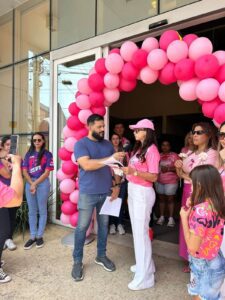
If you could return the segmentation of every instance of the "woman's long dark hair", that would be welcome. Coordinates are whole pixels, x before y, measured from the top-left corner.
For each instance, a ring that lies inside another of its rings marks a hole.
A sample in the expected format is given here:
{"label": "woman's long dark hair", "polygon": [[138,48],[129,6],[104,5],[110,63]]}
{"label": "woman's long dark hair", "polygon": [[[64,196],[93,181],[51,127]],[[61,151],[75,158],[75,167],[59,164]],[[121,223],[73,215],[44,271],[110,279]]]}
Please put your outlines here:
{"label": "woman's long dark hair", "polygon": [[[219,168],[223,166],[224,164],[224,163],[221,157],[220,158],[220,154],[219,154],[223,147],[222,146],[220,142],[218,144],[218,150],[217,148],[218,152],[218,166]],[[219,130],[220,133],[221,129],[225,124],[225,122],[224,122],[220,125]]]}
{"label": "woman's long dark hair", "polygon": [[[120,134],[118,134],[114,132],[115,133],[112,133],[110,140],[111,141],[112,141],[112,137],[115,136],[117,136],[119,139],[118,152],[123,152],[124,150],[122,143],[122,140],[120,136],[118,135]],[[127,157],[125,156],[122,162],[124,166],[127,166],[128,164]]]}
{"label": "woman's long dark hair", "polygon": [[157,146],[157,142],[155,132],[154,130],[147,128],[146,129],[146,137],[143,143],[143,144],[139,141],[137,141],[135,145],[133,150],[133,154],[136,154],[137,157],[142,163],[146,161],[145,155],[146,155],[147,150],[150,146],[154,144]]}
{"label": "woman's long dark hair", "polygon": [[191,171],[190,175],[191,181],[192,179],[193,191],[191,197],[192,206],[205,202],[207,199],[210,200],[216,213],[222,218],[225,219],[225,198],[224,193],[221,176],[218,171],[214,166],[210,165],[201,165],[196,167]]}
{"label": "woman's long dark hair", "polygon": [[2,137],[1,140],[1,146],[3,147],[8,140],[10,140],[11,136],[10,138],[10,135],[6,135]]}
{"label": "woman's long dark hair", "polygon": [[33,141],[33,137],[36,135],[37,135],[41,136],[44,142],[38,154],[38,156],[37,163],[40,164],[40,163],[45,151],[46,142],[45,137],[42,132],[36,132],[32,134],[31,139],[31,143],[30,147],[28,151],[29,155],[32,155],[35,151],[35,146]]}
{"label": "woman's long dark hair", "polygon": [[[209,138],[208,144],[207,147],[208,149],[211,148],[215,150],[217,150],[217,147],[218,143],[215,129],[212,126],[212,125],[206,122],[201,122],[193,124],[192,129],[193,131],[197,126],[202,127],[206,134]],[[194,146],[195,150],[197,150],[196,147],[197,146]]]}

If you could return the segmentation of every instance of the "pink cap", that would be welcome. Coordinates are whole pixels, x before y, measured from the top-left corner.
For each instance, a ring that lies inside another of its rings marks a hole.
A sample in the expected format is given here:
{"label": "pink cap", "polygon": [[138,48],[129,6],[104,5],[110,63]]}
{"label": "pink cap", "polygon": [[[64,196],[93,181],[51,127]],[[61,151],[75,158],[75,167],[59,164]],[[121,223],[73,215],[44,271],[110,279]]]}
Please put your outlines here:
{"label": "pink cap", "polygon": [[154,130],[154,126],[153,122],[147,119],[142,119],[144,120],[141,120],[134,125],[130,125],[129,128],[133,130],[143,128],[145,128],[143,129],[148,128]]}

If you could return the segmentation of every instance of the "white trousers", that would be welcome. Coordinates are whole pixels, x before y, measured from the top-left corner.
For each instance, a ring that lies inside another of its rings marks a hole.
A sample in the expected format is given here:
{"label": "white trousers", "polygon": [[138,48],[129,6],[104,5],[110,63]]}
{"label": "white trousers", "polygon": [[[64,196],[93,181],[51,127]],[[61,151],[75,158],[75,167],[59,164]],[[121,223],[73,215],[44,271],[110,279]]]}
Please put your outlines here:
{"label": "white trousers", "polygon": [[154,277],[155,267],[154,262],[152,258],[152,248],[151,241],[149,237],[149,225],[150,217],[155,200],[155,190],[151,187],[146,187],[136,184],[129,182],[128,185],[128,204],[130,217],[132,228],[134,244],[135,255],[136,265],[136,270],[133,282],[137,288],[143,289],[151,287],[154,285]]}

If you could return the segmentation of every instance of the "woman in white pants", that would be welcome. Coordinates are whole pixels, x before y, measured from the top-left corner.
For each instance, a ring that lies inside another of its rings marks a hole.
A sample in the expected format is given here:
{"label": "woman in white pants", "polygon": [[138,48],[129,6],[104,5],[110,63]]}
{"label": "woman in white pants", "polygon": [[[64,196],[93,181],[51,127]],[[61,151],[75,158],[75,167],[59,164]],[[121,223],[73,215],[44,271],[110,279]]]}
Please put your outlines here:
{"label": "woman in white pants", "polygon": [[130,129],[134,130],[136,142],[128,167],[123,168],[124,173],[127,175],[128,185],[128,204],[133,234],[135,255],[136,265],[131,267],[131,271],[135,273],[133,280],[128,284],[128,288],[132,290],[139,290],[149,288],[154,285],[154,276],[155,268],[152,256],[152,251],[151,242],[148,234],[150,217],[153,206],[155,202],[155,193],[153,188],[153,184],[157,179],[160,156],[156,144],[156,140],[153,123],[147,119],[143,119],[135,125],[131,125]]}

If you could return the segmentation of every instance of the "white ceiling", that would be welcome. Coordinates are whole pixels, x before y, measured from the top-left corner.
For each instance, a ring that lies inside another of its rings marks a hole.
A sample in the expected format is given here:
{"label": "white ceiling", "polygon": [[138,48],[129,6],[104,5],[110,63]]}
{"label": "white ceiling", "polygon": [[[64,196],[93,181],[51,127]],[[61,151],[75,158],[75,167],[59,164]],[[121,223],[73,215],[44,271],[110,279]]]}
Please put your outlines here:
{"label": "white ceiling", "polygon": [[14,8],[15,8],[24,3],[30,0],[0,0],[0,16],[5,14]]}

